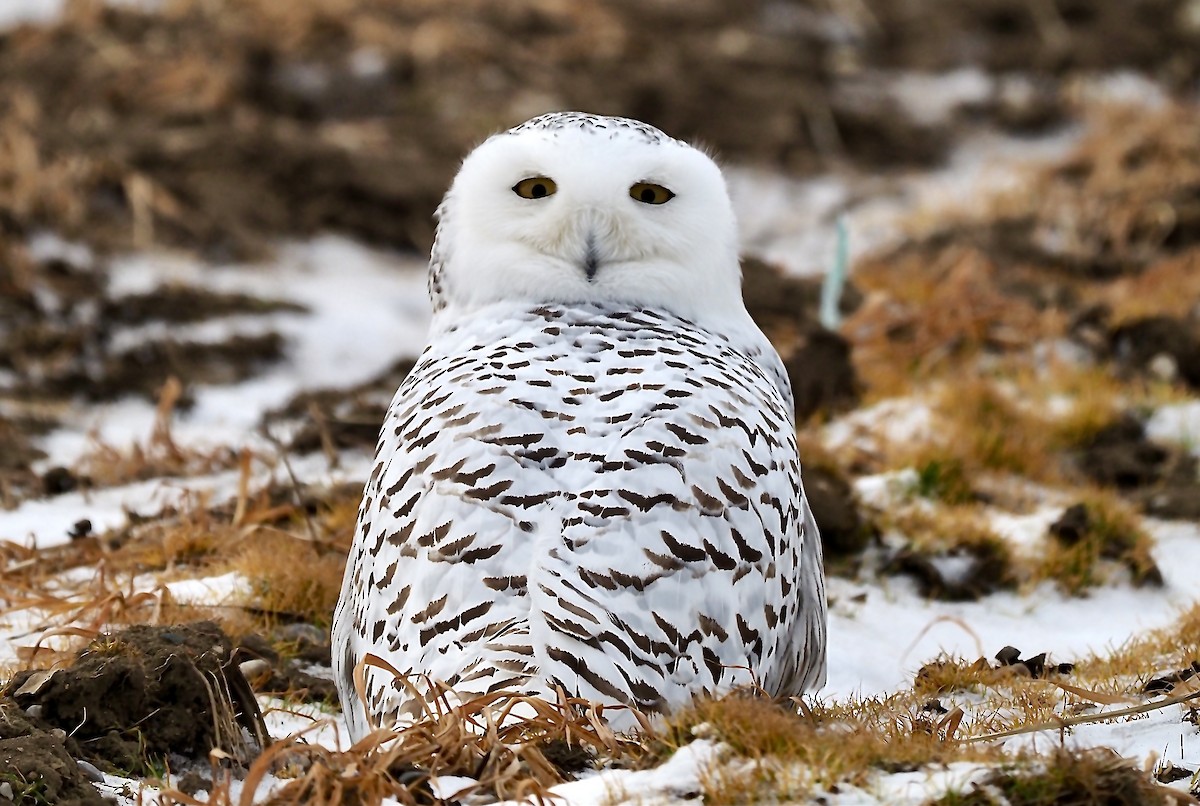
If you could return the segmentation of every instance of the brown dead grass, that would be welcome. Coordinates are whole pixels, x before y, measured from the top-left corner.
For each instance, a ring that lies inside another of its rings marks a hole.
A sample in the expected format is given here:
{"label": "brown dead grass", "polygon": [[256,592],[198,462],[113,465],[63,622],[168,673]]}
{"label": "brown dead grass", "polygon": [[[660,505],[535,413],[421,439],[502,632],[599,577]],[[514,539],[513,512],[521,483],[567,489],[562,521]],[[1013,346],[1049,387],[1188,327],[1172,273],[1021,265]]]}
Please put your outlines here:
{"label": "brown dead grass", "polygon": [[229,568],[245,577],[250,589],[249,598],[241,604],[255,614],[269,627],[281,621],[310,623],[323,628],[328,627],[340,592],[346,559],[345,550],[339,546],[315,542],[290,534],[267,531],[262,531],[246,537],[229,563]]}
{"label": "brown dead grass", "polygon": [[245,448],[240,452],[221,447],[206,451],[180,447],[172,436],[172,419],[183,391],[183,384],[174,376],[168,378],[159,393],[154,427],[144,443],[135,443],[126,449],[117,449],[96,439],[91,449],[77,461],[72,471],[90,487],[108,487],[152,479],[204,475],[240,466],[247,474],[255,456]]}
{"label": "brown dead grass", "polygon": [[1167,316],[1184,319],[1192,315],[1200,301],[1200,249],[1193,249],[1152,265],[1143,272],[1129,277],[1123,277],[1093,293],[1092,298],[1095,302],[1107,304],[1112,313],[1112,326],[1116,327],[1129,322],[1152,316]]}
{"label": "brown dead grass", "polygon": [[1104,747],[1073,752],[1060,748],[1047,755],[1004,765],[973,786],[969,792],[953,792],[931,802],[926,806],[988,806],[1000,802],[1013,806],[1058,806],[1062,804],[1101,804],[1105,806],[1161,806],[1192,802],[1178,793],[1156,785],[1144,770]]}
{"label": "brown dead grass", "polygon": [[854,346],[853,357],[856,370],[865,383],[871,400],[902,394],[921,381],[969,371],[983,354],[1006,354],[1031,348],[1036,342],[1061,328],[1061,317],[1054,312],[1039,312],[1027,301],[1005,294],[1000,288],[997,264],[976,248],[952,247],[933,255],[915,249],[880,258],[870,258],[854,266],[854,279],[868,296],[864,305],[847,320],[843,330]]}
{"label": "brown dead grass", "polygon": [[1153,539],[1141,526],[1137,515],[1112,495],[1093,491],[1084,497],[1081,504],[1086,512],[1088,525],[1081,537],[1073,542],[1050,535],[1041,554],[1032,561],[1031,576],[1032,581],[1052,580],[1067,593],[1079,596],[1088,589],[1110,582],[1120,573],[1127,573],[1135,585],[1162,584],[1162,576],[1152,557]]}
{"label": "brown dead grass", "polygon": [[1100,107],[1088,114],[1089,133],[1067,160],[1042,172],[1031,189],[1004,199],[996,212],[1011,219],[1031,212],[1036,222],[1031,238],[1056,244],[1054,255],[1058,260],[1102,274],[1142,268],[1165,253],[1194,242],[1200,230],[1200,207],[1193,192],[1200,186],[1200,113],[1195,106],[1173,104],[1149,113],[1143,108]]}
{"label": "brown dead grass", "polygon": [[[272,768],[280,777],[293,779],[262,802],[273,804],[373,804],[392,797],[404,804],[431,803],[428,781],[433,776],[468,776],[480,782],[461,795],[516,799],[545,797],[548,787],[565,779],[565,772],[555,761],[574,754],[578,760],[597,756],[636,766],[648,755],[642,741],[615,735],[582,700],[564,698],[555,704],[506,692],[498,692],[455,705],[443,694],[426,703],[428,716],[417,723],[394,730],[377,730],[342,753],[304,742],[302,733],[276,743],[251,766],[243,785],[251,791]],[[227,774],[214,788],[206,802],[232,806],[234,802]],[[198,801],[178,791],[166,792],[165,803],[194,804]],[[514,710],[530,712],[531,716],[513,717]]]}

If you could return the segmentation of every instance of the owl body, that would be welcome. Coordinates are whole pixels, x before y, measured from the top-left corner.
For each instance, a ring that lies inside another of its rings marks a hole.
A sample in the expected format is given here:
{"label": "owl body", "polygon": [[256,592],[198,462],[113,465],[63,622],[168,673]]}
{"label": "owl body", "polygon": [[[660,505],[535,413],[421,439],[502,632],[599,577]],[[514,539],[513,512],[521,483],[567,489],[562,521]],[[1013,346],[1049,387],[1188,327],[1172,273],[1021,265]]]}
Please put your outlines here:
{"label": "owl body", "polygon": [[[352,736],[421,716],[422,700],[437,680],[461,696],[504,690],[555,700],[557,691],[601,704],[663,714],[686,705],[695,697],[754,683],[772,694],[796,694],[823,684],[825,611],[819,538],[803,494],[788,383],[776,352],[746,314],[739,295],[689,304],[692,288],[678,287],[679,305],[661,305],[673,268],[650,250],[622,246],[637,224],[594,202],[569,205],[562,217],[532,223],[534,255],[508,254],[531,278],[544,269],[546,283],[469,284],[459,262],[463,219],[448,208],[461,186],[457,179],[444,205],[430,275],[435,317],[429,345],[391,403],[366,489],[334,624],[335,674]],[[611,142],[689,149],[676,141],[644,142],[658,130],[631,128],[606,141],[605,119],[579,115],[548,131],[566,134],[568,150]],[[597,277],[613,283],[640,267],[644,288],[627,295],[596,289]],[[638,167],[615,187],[660,178]],[[518,162],[514,176],[555,169]],[[618,711],[611,721],[619,729],[637,725]],[[555,194],[564,193],[564,171],[555,170]],[[353,681],[358,667],[364,684],[361,699]],[[362,663],[371,653],[392,667]],[[547,134],[536,127],[510,132]]]}

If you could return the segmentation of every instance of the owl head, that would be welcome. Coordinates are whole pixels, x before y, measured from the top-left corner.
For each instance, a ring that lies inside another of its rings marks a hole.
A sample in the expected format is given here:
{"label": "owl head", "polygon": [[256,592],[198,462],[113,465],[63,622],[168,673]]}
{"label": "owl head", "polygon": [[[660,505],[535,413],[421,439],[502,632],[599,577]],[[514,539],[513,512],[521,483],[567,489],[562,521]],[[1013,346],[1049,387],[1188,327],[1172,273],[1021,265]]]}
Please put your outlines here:
{"label": "owl head", "polygon": [[741,295],[735,218],[720,169],[704,152],[639,121],[569,112],[543,115],[485,141],[468,155],[438,210],[438,231],[431,259],[430,291],[438,316],[458,319],[497,301],[599,303],[662,309],[694,321],[746,317]]}

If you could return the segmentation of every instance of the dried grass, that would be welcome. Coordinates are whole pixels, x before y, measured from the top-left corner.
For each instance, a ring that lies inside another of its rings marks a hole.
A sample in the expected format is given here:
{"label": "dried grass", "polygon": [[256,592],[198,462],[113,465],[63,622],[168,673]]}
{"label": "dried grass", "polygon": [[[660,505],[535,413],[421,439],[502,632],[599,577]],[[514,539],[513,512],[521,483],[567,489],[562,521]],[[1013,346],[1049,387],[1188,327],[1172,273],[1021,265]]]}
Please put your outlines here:
{"label": "dried grass", "polygon": [[852,343],[855,368],[867,386],[871,400],[907,393],[915,383],[970,371],[981,356],[1026,350],[1062,327],[1061,316],[1052,311],[1038,311],[1029,302],[1005,293],[999,287],[998,267],[982,252],[966,246],[948,248],[933,257],[917,249],[860,263],[855,266],[854,279],[868,295],[865,304],[847,320],[843,330]]}
{"label": "dried grass", "polygon": [[1153,539],[1140,525],[1137,515],[1113,496],[1098,492],[1087,494],[1080,504],[1086,514],[1087,525],[1079,536],[1068,539],[1052,537],[1047,541],[1040,556],[1033,560],[1031,571],[1033,581],[1052,580],[1069,594],[1080,595],[1088,589],[1112,581],[1116,571],[1128,573],[1135,585],[1162,584],[1162,576],[1152,557]]}

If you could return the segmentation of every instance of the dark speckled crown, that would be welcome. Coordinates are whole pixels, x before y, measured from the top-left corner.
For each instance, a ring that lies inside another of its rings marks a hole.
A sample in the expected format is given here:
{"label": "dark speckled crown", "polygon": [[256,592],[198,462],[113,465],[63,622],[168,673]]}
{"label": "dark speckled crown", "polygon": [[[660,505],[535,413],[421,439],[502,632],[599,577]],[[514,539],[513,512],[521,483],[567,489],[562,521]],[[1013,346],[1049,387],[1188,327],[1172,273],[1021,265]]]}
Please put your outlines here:
{"label": "dark speckled crown", "polygon": [[639,137],[644,142],[650,144],[676,143],[682,145],[686,144],[667,135],[659,129],[642,122],[627,118],[601,116],[578,112],[556,112],[542,115],[531,119],[511,129],[506,133],[513,134],[531,130],[552,132],[573,129],[596,134],[608,134],[610,138],[631,134]]}

